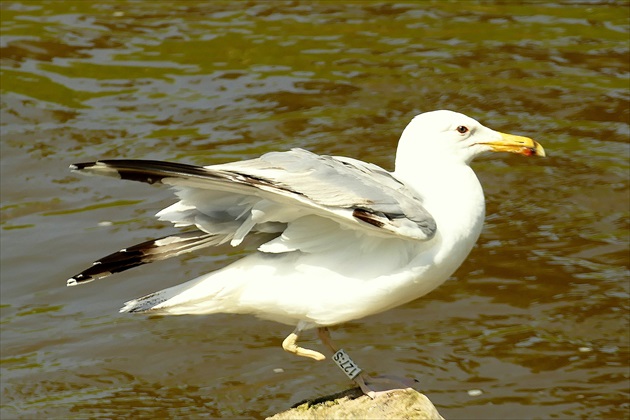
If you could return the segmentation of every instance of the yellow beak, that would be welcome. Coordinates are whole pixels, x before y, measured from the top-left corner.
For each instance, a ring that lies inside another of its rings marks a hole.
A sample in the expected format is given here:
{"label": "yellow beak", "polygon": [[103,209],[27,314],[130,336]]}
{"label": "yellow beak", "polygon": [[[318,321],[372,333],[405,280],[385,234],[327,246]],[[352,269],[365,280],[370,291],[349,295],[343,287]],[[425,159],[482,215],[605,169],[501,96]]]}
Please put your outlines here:
{"label": "yellow beak", "polygon": [[543,157],[546,156],[544,149],[539,143],[527,137],[518,136],[502,133],[498,133],[501,135],[501,139],[493,142],[481,143],[490,146],[493,151],[500,152],[507,152],[516,153],[528,156],[534,155]]}

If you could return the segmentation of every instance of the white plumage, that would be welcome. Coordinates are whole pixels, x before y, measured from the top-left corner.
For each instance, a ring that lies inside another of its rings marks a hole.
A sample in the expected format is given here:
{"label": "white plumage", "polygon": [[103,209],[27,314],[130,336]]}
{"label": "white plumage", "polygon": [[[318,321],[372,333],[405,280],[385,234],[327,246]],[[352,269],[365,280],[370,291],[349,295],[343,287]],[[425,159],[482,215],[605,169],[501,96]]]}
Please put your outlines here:
{"label": "white plumage", "polygon": [[[159,212],[158,217],[179,227],[194,227],[199,230],[136,245],[106,257],[68,281],[69,285],[86,282],[145,263],[213,245],[243,246],[251,239],[257,247],[251,254],[223,268],[182,284],[127,302],[120,312],[156,312],[170,314],[245,313],[295,326],[295,340],[302,330],[338,324],[383,311],[421,297],[443,283],[459,266],[471,250],[481,231],[484,217],[484,197],[480,183],[469,165],[475,156],[491,151],[504,151],[530,155],[545,155],[542,147],[531,139],[499,133],[462,114],[449,111],[436,111],[417,115],[404,130],[397,149],[395,171],[391,173],[377,166],[349,158],[321,156],[299,149],[281,153],[269,153],[257,159],[204,167],[149,161],[106,161],[72,165],[76,171],[173,186],[180,201]],[[300,355],[300,349],[293,341],[284,348]]]}

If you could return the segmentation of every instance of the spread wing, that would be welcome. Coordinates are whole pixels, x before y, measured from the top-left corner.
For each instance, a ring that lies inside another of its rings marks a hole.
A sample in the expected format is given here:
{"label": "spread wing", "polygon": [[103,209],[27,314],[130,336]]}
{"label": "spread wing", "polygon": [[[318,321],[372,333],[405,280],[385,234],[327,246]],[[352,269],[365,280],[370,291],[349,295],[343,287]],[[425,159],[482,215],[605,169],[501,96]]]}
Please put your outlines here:
{"label": "spread wing", "polygon": [[[299,244],[291,243],[291,223],[308,215],[334,220],[344,228],[357,230],[367,234],[411,240],[424,241],[432,238],[436,230],[435,221],[422,205],[422,200],[411,189],[380,167],[349,158],[316,155],[300,148],[286,152],[272,152],[255,159],[206,167],[149,160],[108,160],[70,165],[72,170],[86,174],[101,175],[149,183],[160,183],[174,187],[180,201],[156,214],[162,220],[172,221],[176,226],[194,226],[213,237],[199,236],[199,240],[190,241],[183,250],[164,252],[164,258],[201,247],[229,243],[233,246],[238,246],[250,232],[275,233],[274,245],[258,247],[263,252],[286,252],[298,249],[305,251]],[[318,233],[315,226],[311,234],[316,237]],[[155,242],[150,241],[152,249],[155,253]],[[173,241],[162,241],[172,247]]]}

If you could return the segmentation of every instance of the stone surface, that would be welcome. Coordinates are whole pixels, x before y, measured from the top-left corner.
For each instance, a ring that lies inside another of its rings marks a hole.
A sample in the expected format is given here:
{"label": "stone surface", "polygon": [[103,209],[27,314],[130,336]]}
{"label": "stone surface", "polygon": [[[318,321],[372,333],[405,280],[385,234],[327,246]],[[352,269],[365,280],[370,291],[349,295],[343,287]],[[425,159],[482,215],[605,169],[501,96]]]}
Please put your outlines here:
{"label": "stone surface", "polygon": [[444,420],[435,407],[426,396],[411,388],[397,390],[382,394],[373,399],[363,395],[359,388],[353,388],[339,393],[298,403],[292,408],[268,418],[275,420],[289,419],[293,420],[312,419],[439,419]]}

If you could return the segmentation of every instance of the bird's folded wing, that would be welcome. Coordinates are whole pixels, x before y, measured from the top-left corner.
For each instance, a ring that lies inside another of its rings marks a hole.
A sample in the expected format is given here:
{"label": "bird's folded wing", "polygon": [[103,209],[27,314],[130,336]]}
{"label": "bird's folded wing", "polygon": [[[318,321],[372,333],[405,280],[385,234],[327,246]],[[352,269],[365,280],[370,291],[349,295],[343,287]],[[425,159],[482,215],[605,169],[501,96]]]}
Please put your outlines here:
{"label": "bird's folded wing", "polygon": [[[380,167],[352,159],[317,155],[302,149],[294,149],[287,152],[273,152],[251,160],[205,167],[149,160],[108,160],[70,165],[71,169],[82,173],[108,176],[149,183],[159,183],[184,189],[188,188],[219,191],[264,199],[270,202],[299,209],[306,215],[310,214],[332,219],[349,228],[365,230],[376,234],[420,240],[431,239],[437,230],[435,222],[429,213],[423,208],[421,199],[404,184]],[[275,220],[279,222],[286,222],[289,220]]]}

